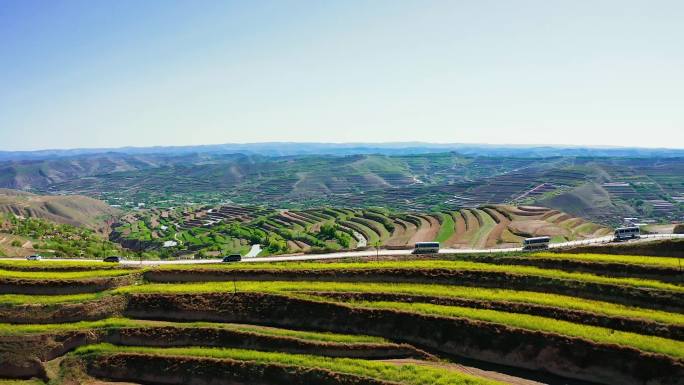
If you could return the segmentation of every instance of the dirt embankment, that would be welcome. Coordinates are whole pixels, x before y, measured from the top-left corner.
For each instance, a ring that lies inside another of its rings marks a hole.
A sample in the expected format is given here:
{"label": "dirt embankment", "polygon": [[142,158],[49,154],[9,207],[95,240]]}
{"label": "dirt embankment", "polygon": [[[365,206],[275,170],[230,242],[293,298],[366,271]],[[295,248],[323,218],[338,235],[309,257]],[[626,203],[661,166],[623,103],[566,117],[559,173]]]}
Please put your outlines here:
{"label": "dirt embankment", "polygon": [[600,245],[586,246],[580,246],[569,248],[557,249],[557,251],[565,253],[591,253],[610,254],[625,255],[658,256],[684,258],[684,239],[665,240],[644,242],[613,243]]}
{"label": "dirt embankment", "polygon": [[141,276],[137,272],[132,274],[123,276],[85,279],[30,279],[0,278],[0,294],[20,294],[43,295],[61,295],[91,293],[99,292],[119,287],[133,284]]}
{"label": "dirt embankment", "polygon": [[351,293],[329,292],[307,292],[314,295],[345,301],[353,300],[362,301],[385,301],[415,303],[426,303],[439,305],[469,307],[480,309],[488,309],[508,312],[534,315],[573,322],[648,335],[658,336],[671,339],[684,340],[684,326],[666,324],[639,319],[604,315],[585,311],[532,304],[501,301],[490,301],[406,294],[380,293]]}
{"label": "dirt embankment", "polygon": [[613,345],[599,344],[586,340],[537,331],[530,331],[491,323],[465,319],[423,315],[391,310],[353,308],[345,305],[290,298],[285,296],[250,293],[241,293],[232,295],[219,294],[203,295],[132,295],[127,315],[139,318],[177,320],[199,320],[225,322],[248,322],[260,324],[382,336],[443,353],[499,364],[547,372],[565,377],[608,384],[680,384],[684,374],[684,361],[667,356],[642,352],[635,349]]}
{"label": "dirt embankment", "polygon": [[49,305],[31,304],[8,306],[0,305],[0,322],[6,323],[25,324],[65,323],[97,320],[118,315],[123,312],[127,304],[127,298],[123,296],[108,296],[101,299],[76,303],[68,303]]}
{"label": "dirt embankment", "polygon": [[684,296],[677,292],[636,287],[597,283],[528,275],[521,275],[504,272],[437,269],[368,269],[292,270],[283,271],[273,270],[244,269],[236,270],[198,270],[153,270],[145,272],[145,279],[154,282],[198,282],[244,280],[255,281],[327,281],[350,282],[389,282],[420,283],[503,288],[518,290],[528,290],[555,293],[624,304],[671,311],[684,311]]}
{"label": "dirt embankment", "polygon": [[313,354],[323,356],[373,359],[409,357],[417,357],[430,358],[430,355],[407,344],[381,343],[358,343],[352,344],[305,340],[286,336],[264,335],[253,332],[216,328],[187,328],[168,326],[169,327],[135,328],[112,329],[106,337],[106,341],[112,343],[120,345],[165,347],[180,346],[226,347],[266,351],[276,351],[297,354]]}
{"label": "dirt embankment", "polygon": [[44,379],[47,377],[43,362],[57,358],[80,346],[100,342],[102,338],[102,332],[86,331],[75,331],[54,334],[34,335],[0,336],[0,378],[28,378],[35,377]]}
{"label": "dirt embankment", "polygon": [[396,383],[347,374],[337,373],[323,369],[309,368],[276,364],[266,364],[234,360],[193,357],[174,357],[127,353],[118,353],[85,357],[87,364],[87,371],[90,375],[100,378],[156,384],[201,385],[229,384],[234,385],[278,385],[282,384],[301,385],[396,385]]}

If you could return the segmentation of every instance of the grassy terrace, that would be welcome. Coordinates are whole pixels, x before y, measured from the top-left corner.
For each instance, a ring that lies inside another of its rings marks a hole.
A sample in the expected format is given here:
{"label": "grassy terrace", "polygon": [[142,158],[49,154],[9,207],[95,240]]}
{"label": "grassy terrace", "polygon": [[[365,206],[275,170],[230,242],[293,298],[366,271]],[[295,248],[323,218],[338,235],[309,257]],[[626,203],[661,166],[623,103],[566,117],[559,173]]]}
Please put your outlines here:
{"label": "grassy terrace", "polygon": [[421,385],[498,384],[500,383],[452,371],[408,364],[400,365],[356,359],[338,358],[331,358],[319,356],[256,351],[239,349],[195,348],[163,348],[125,347],[106,344],[99,344],[80,348],[75,351],[76,355],[86,356],[93,354],[132,353],[139,353],[155,355],[205,357],[253,362],[267,364],[273,363],[292,366],[327,369],[336,372],[357,375],[398,382],[404,384]]}
{"label": "grassy terrace", "polygon": [[0,324],[0,335],[40,334],[81,330],[89,330],[112,329],[144,327],[161,327],[170,326],[182,328],[204,328],[223,329],[240,332],[245,332],[264,335],[289,337],[311,341],[352,344],[357,343],[389,343],[386,339],[371,336],[342,334],[325,332],[312,332],[261,326],[241,324],[199,322],[187,322],[181,323],[139,320],[124,318],[108,318],[103,320],[58,324],[28,324],[24,325],[10,324]]}
{"label": "grassy terrace", "polygon": [[50,272],[38,271],[24,271],[0,270],[0,278],[32,279],[42,279],[47,280],[51,279],[55,280],[60,279],[84,279],[93,278],[114,277],[128,275],[135,271],[129,270],[100,270],[80,271],[58,272],[48,271]]}
{"label": "grassy terrace", "polygon": [[476,210],[483,222],[479,227],[471,240],[471,247],[478,248],[484,248],[486,243],[487,238],[489,234],[494,228],[496,224],[495,220],[485,212],[481,210]]}
{"label": "grassy terrace", "polygon": [[48,305],[82,302],[95,300],[106,296],[112,294],[111,290],[103,292],[79,294],[63,295],[35,295],[13,294],[6,294],[0,295],[0,305],[20,305],[25,304]]}
{"label": "grassy terrace", "polygon": [[[413,284],[321,282],[291,282],[287,281],[263,282],[242,281],[237,283],[238,292],[266,292],[277,293],[300,292],[329,292],[384,293],[418,295],[452,298],[459,298],[488,301],[503,301],[551,306],[585,311],[612,316],[645,319],[669,324],[684,325],[684,315],[675,313],[625,306],[608,302],[590,300],[574,297],[536,292],[443,285]],[[233,292],[233,286],[225,283],[210,282],[206,283],[172,284],[150,284],[118,288],[113,292],[122,293],[196,293]]]}
{"label": "grassy terrace", "polygon": [[[513,341],[532,332],[543,333],[551,347],[566,343],[550,336],[568,337],[582,349],[596,350],[591,344],[599,344],[617,354],[628,354],[617,346],[639,350],[645,358],[684,363],[684,342],[681,338],[684,314],[641,308],[602,301],[536,291],[459,286],[457,280],[450,284],[372,282],[374,272],[391,278],[395,275],[426,277],[457,271],[490,272],[549,278],[530,280],[545,285],[568,285],[555,280],[571,280],[581,282],[570,285],[581,291],[582,282],[662,290],[654,293],[673,298],[684,291],[684,286],[650,279],[612,277],[527,266],[453,259],[404,259],[366,262],[306,262],[170,265],[141,269],[126,269],[119,265],[83,262],[54,262],[0,261],[0,278],[35,279],[46,285],[52,280],[71,280],[132,275],[148,272],[178,274],[180,279],[194,273],[199,282],[161,283],[139,280],[133,284],[96,293],[65,295],[0,295],[0,309],[11,316],[24,309],[7,309],[19,305],[40,305],[77,304],[115,296],[124,297],[139,294],[227,293],[225,297],[213,297],[230,306],[232,292],[277,294],[291,297],[295,305],[312,311],[305,316],[325,318],[320,310],[336,303],[339,314],[358,313],[358,321],[376,322],[380,319],[406,319],[393,312],[411,313],[416,321],[432,325],[423,315],[454,318],[453,326],[468,319],[467,331],[497,325],[497,331]],[[322,369],[413,385],[442,384],[491,384],[495,382],[471,376],[442,363],[412,364],[238,349],[190,347],[179,348],[129,347],[99,344],[82,347],[70,354],[88,360],[103,354],[136,353],[143,364],[149,355],[200,357]],[[29,335],[77,331],[93,332],[130,328],[180,328],[169,335],[186,336],[185,329],[223,330],[265,336],[294,338],[303,341],[337,344],[336,350],[350,348],[342,345],[391,343],[393,331],[359,329],[362,333],[377,334],[385,337],[307,331],[247,324],[203,322],[171,322],[113,317],[95,321],[45,324],[20,324],[0,323],[0,335],[14,340]],[[647,266],[678,267],[676,258],[641,257],[582,254],[526,253],[523,258],[567,259],[597,263],[628,263]],[[268,278],[280,281],[241,281],[236,273],[236,281],[211,282],[212,279],[230,279],[232,270],[246,273],[245,279],[254,279],[249,272],[273,272]],[[315,274],[324,271],[343,271],[357,271],[369,281],[350,282],[336,281],[336,274]],[[491,310],[478,303],[456,302],[436,305],[415,296],[494,303]],[[234,300],[241,305],[253,300],[264,304],[281,302],[272,298],[257,296],[243,296]],[[315,318],[316,328],[333,331],[345,329]],[[89,305],[87,309],[105,307],[114,302],[119,307],[123,300]],[[360,294],[355,296],[324,296],[324,292]],[[565,364],[575,359],[558,356],[551,358]],[[611,292],[630,294],[629,290],[610,288]],[[263,323],[279,324],[264,314]],[[362,294],[389,294],[395,297],[364,296]],[[508,354],[488,347],[488,354]],[[320,301],[328,304],[307,304],[301,300]],[[528,304],[546,308],[529,309],[519,304]],[[546,350],[546,340],[533,349]],[[154,329],[149,335],[163,333],[164,329]],[[293,272],[291,279],[277,272]],[[381,316],[368,309],[385,310]],[[306,329],[308,322],[302,319],[301,329]],[[157,300],[145,297],[140,303]],[[152,280],[156,277],[149,274],[142,277]],[[215,333],[233,338],[235,334]],[[589,314],[573,313],[569,311],[581,311]],[[240,318],[240,322],[255,322]],[[28,312],[40,311],[32,307]],[[594,325],[607,325],[613,329]],[[431,353],[441,357],[439,351]]]}
{"label": "grassy terrace", "polygon": [[684,342],[653,336],[648,336],[599,327],[580,324],[531,315],[514,313],[483,309],[477,309],[454,306],[447,306],[417,303],[389,302],[372,302],[360,301],[351,303],[356,306],[379,309],[391,309],[431,315],[439,315],[451,317],[458,317],[472,319],[526,329],[560,334],[572,337],[577,337],[605,344],[616,344],[655,353],[669,355],[680,359],[684,358]]}
{"label": "grassy terrace", "polygon": [[453,218],[450,214],[446,213],[440,213],[442,220],[441,226],[438,234],[435,239],[436,242],[440,242],[442,243],[451,238],[454,233],[455,229],[455,224]]}
{"label": "grassy terrace", "polygon": [[258,263],[224,264],[209,264],[188,268],[187,266],[171,265],[158,268],[160,270],[209,270],[213,269],[221,271],[232,270],[258,270],[267,271],[308,270],[312,271],[331,270],[387,270],[438,269],[495,272],[536,276],[551,278],[582,281],[592,283],[621,285],[650,288],[680,292],[684,292],[683,286],[652,280],[633,278],[615,278],[583,273],[569,272],[558,270],[516,265],[502,265],[463,261],[425,260],[413,260],[411,261],[352,262],[321,263],[315,262]]}
{"label": "grassy terrace", "polygon": [[30,261],[19,259],[15,260],[0,260],[0,269],[7,270],[35,271],[40,270],[68,271],[89,270],[117,270],[121,269],[121,266],[115,263],[96,262],[86,261],[62,261],[52,260]]}
{"label": "grassy terrace", "polygon": [[617,263],[635,265],[641,265],[674,268],[682,268],[684,271],[684,262],[678,258],[666,257],[640,256],[615,255],[599,254],[570,254],[545,252],[526,255],[526,257],[535,258],[569,260],[604,263]]}
{"label": "grassy terrace", "polygon": [[[282,281],[264,282],[242,281],[236,283],[239,292],[266,292],[271,293],[316,292],[363,293],[384,293],[467,299],[485,301],[502,301],[556,307],[590,312],[600,315],[641,319],[673,325],[684,325],[684,315],[676,313],[627,306],[606,302],[561,295],[537,292],[460,286],[424,284],[384,283],[311,282],[298,282]],[[40,304],[46,305],[83,302],[98,299],[108,295],[125,294],[157,293],[164,294],[230,292],[234,290],[233,286],[223,282],[207,282],[201,283],[167,284],[150,284],[122,287],[107,292],[68,295],[16,295],[12,294],[0,295],[0,304],[5,305]]]}

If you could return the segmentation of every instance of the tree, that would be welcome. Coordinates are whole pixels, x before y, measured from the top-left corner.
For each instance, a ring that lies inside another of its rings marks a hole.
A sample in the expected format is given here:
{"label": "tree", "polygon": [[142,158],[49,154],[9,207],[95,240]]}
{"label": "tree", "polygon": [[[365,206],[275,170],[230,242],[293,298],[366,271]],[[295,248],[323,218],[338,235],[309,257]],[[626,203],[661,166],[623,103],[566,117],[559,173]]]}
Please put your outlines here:
{"label": "tree", "polygon": [[673,233],[676,234],[684,234],[684,224],[678,224],[674,226]]}
{"label": "tree", "polygon": [[373,242],[372,246],[376,249],[376,261],[380,260],[379,259],[379,250],[381,245],[381,241],[380,240],[376,240],[378,241]]}
{"label": "tree", "polygon": [[319,235],[317,236],[321,239],[326,240],[336,239],[336,231],[335,227],[331,224],[326,224],[322,225],[319,231]]}

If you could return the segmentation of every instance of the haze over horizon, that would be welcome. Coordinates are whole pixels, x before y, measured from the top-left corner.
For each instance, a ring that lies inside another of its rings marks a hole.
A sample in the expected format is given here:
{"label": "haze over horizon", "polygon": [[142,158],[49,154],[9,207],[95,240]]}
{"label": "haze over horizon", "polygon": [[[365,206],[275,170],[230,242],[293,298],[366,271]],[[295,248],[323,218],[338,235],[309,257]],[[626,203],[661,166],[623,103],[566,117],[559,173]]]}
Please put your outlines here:
{"label": "haze over horizon", "polygon": [[0,2],[0,150],[143,147],[265,142],[371,143],[410,142],[518,145],[601,146],[684,148],[684,45],[684,3],[676,1],[613,1],[552,3],[536,0],[513,2],[409,1],[323,1],[200,2],[130,1],[105,2],[28,0]]}
{"label": "haze over horizon", "polygon": [[0,153],[11,153],[74,152],[84,151],[89,152],[115,152],[122,150],[167,149],[197,148],[230,147],[273,147],[304,144],[312,147],[351,148],[391,148],[395,149],[408,148],[418,148],[431,149],[444,148],[444,152],[461,147],[468,148],[485,148],[500,149],[511,148],[528,149],[541,148],[574,149],[603,150],[647,150],[684,151],[684,148],[670,147],[622,146],[616,145],[573,145],[541,143],[537,144],[465,143],[446,143],[411,141],[401,142],[303,142],[281,141],[263,141],[265,142],[229,143],[207,143],[191,145],[154,145],[146,146],[128,145],[112,147],[80,147],[44,148],[24,150],[6,150],[0,147]]}

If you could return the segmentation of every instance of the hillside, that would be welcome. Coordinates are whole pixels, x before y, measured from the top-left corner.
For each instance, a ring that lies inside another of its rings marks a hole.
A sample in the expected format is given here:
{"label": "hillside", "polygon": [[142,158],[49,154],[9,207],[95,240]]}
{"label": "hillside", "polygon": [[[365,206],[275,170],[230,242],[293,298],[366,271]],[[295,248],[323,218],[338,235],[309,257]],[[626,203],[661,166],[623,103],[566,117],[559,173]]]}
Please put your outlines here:
{"label": "hillside", "polygon": [[105,230],[115,216],[119,215],[120,211],[103,202],[89,197],[77,195],[61,196],[45,196],[14,190],[0,189],[0,214],[12,214],[20,217],[45,219],[53,222],[91,228],[95,230]]}
{"label": "hillside", "polygon": [[0,256],[7,257],[22,257],[37,253],[43,256],[69,258],[102,258],[109,255],[121,255],[125,252],[120,245],[107,241],[103,235],[85,227],[78,227],[67,224],[60,224],[40,218],[24,218],[15,216],[11,214],[0,215]]}
{"label": "hillside", "polygon": [[651,158],[572,156],[545,157],[477,156],[446,152],[396,155],[362,154],[340,156],[326,155],[269,156],[237,154],[152,154],[144,155],[100,154],[58,159],[0,162],[0,187],[18,188],[40,193],[85,195],[125,208],[135,208],[142,204],[148,207],[172,207],[231,202],[246,205],[267,205],[273,208],[304,209],[327,206],[338,207],[385,207],[396,210],[454,210],[493,204],[540,205],[582,216],[595,222],[616,226],[625,216],[662,222],[680,221],[684,214],[684,158],[673,157]]}
{"label": "hillside", "polygon": [[263,206],[222,205],[197,208],[141,210],[127,214],[114,226],[110,239],[132,249],[159,250],[166,243],[165,251],[169,253],[188,253],[212,255],[247,252],[252,244],[260,244],[264,249],[261,255],[340,250],[363,248],[377,245],[385,247],[410,248],[418,241],[437,241],[447,248],[478,249],[519,247],[524,237],[549,236],[556,242],[585,239],[610,234],[609,228],[550,208],[527,206],[492,205],[466,209],[425,212],[406,212],[375,208],[316,208],[300,210],[276,210]]}

